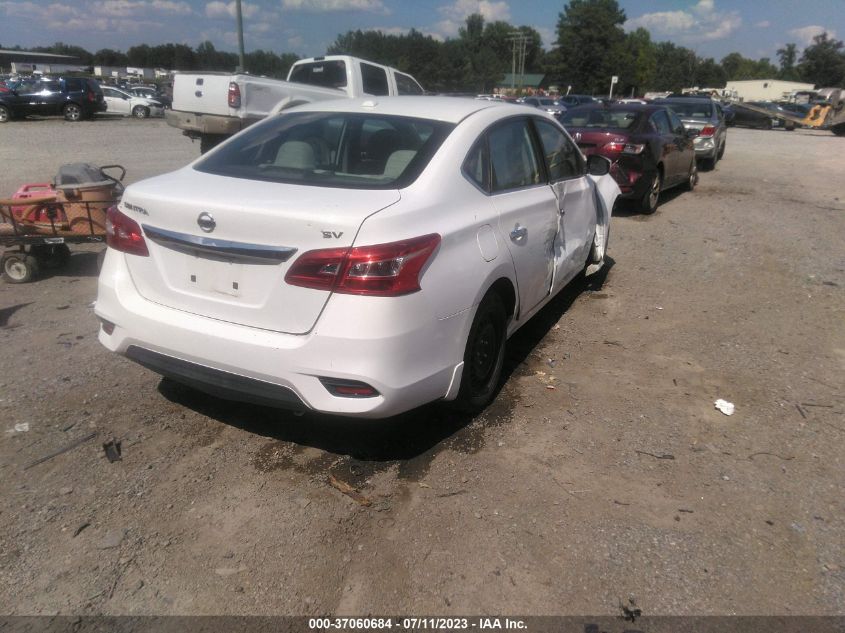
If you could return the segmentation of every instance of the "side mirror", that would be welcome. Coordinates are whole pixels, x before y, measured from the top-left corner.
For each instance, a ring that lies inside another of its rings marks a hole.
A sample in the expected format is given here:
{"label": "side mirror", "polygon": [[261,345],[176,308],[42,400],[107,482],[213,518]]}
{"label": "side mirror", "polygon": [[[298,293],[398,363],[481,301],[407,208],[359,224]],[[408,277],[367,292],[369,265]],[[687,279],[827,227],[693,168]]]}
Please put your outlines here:
{"label": "side mirror", "polygon": [[686,137],[689,138],[694,138],[699,136],[702,130],[698,129],[688,129],[690,130],[686,130]]}
{"label": "side mirror", "polygon": [[610,172],[611,166],[611,162],[608,158],[595,154],[593,154],[587,157],[587,171],[589,175],[598,176],[606,175]]}

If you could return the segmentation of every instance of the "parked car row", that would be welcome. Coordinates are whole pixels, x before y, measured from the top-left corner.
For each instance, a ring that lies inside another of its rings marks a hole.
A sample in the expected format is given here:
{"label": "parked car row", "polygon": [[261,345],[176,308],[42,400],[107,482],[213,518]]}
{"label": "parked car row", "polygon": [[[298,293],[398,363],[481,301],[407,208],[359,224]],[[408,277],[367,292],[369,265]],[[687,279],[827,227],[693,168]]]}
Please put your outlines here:
{"label": "parked car row", "polygon": [[97,114],[142,117],[163,116],[164,106],[160,100],[143,94],[133,94],[112,86],[102,85],[97,80],[81,77],[53,78],[30,78],[5,81],[0,92],[0,124],[15,118],[22,118],[30,115],[47,116],[62,116],[69,121],[77,121],[88,118],[92,118]]}

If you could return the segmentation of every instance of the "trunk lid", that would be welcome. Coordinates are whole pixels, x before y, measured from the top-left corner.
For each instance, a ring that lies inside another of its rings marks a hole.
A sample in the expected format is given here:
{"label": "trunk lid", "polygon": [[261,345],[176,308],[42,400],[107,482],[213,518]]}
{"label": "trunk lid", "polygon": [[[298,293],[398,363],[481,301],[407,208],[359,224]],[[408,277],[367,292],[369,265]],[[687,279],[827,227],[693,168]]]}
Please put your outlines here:
{"label": "trunk lid", "polygon": [[[629,135],[618,130],[609,129],[581,128],[567,129],[581,150],[586,156],[595,153],[605,155],[601,150],[605,145],[612,142],[621,143],[628,143]],[[613,154],[614,159],[617,154]]]}
{"label": "trunk lid", "polygon": [[119,209],[143,226],[150,257],[125,256],[133,283],[142,297],[165,306],[214,319],[267,330],[295,334],[306,333],[314,326],[331,292],[287,285],[284,276],[297,257],[310,250],[351,246],[363,220],[400,200],[398,190],[355,190],[262,182],[207,174],[188,168],[132,185],[126,190]]}

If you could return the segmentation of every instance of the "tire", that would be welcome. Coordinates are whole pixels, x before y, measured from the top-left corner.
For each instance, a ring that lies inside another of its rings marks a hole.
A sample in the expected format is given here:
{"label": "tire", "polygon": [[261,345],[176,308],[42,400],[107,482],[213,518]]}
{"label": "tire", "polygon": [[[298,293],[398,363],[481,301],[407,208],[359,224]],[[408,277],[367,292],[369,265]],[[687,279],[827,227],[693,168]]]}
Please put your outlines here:
{"label": "tire", "polygon": [[718,159],[721,160],[724,156],[726,149],[726,141],[724,141],[720,147],[718,154]]}
{"label": "tire", "polygon": [[693,159],[688,175],[688,177],[684,185],[684,189],[689,192],[693,191],[698,182],[698,178],[697,161]]}
{"label": "tire", "polygon": [[464,355],[464,366],[458,395],[454,403],[454,408],[466,413],[474,414],[479,412],[493,400],[497,392],[501,378],[506,344],[507,311],[499,294],[494,292],[485,296],[477,310],[469,332]]}
{"label": "tire", "polygon": [[8,122],[11,118],[11,113],[9,109],[5,106],[0,105],[0,123]]}
{"label": "tire", "polygon": [[610,223],[608,223],[605,234],[603,246],[600,250],[596,241],[597,236],[594,232],[594,236],[586,263],[585,268],[592,264],[600,264],[603,262],[606,255],[609,243],[610,231]]}
{"label": "tire", "polygon": [[663,179],[661,171],[657,171],[654,175],[650,183],[639,204],[640,211],[645,214],[653,214],[657,208]]}
{"label": "tire", "polygon": [[7,283],[19,284],[20,283],[28,283],[38,276],[39,266],[37,259],[33,256],[20,253],[8,254],[2,257],[2,276]]}
{"label": "tire", "polygon": [[132,111],[132,115],[134,118],[143,119],[147,118],[149,115],[149,109],[143,106],[138,105],[134,107]]}
{"label": "tire", "polygon": [[832,127],[831,130],[836,136],[845,136],[845,123],[841,123],[843,124],[838,124]]}
{"label": "tire", "polygon": [[76,122],[80,121],[83,117],[82,109],[78,104],[70,103],[65,105],[62,111],[65,119],[72,122]]}
{"label": "tire", "polygon": [[204,154],[212,149],[222,142],[226,137],[222,135],[210,134],[202,134],[200,137],[200,148],[201,154]]}
{"label": "tire", "polygon": [[718,159],[717,157],[712,158],[702,159],[701,162],[702,168],[706,171],[710,171],[714,170]]}

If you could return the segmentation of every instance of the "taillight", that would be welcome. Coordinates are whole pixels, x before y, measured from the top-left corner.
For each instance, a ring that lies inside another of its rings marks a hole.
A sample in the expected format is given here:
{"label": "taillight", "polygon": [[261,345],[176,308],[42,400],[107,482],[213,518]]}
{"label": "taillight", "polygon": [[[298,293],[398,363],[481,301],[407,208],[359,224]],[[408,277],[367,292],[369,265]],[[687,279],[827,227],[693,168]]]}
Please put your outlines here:
{"label": "taillight", "polygon": [[707,137],[711,137],[715,134],[716,128],[713,126],[705,126],[701,131],[698,136]]}
{"label": "taillight", "polygon": [[441,241],[440,234],[430,234],[420,237],[381,245],[314,250],[305,253],[294,262],[285,277],[285,281],[292,285],[347,294],[379,296],[399,296],[420,290],[419,279],[420,273]]}
{"label": "taillight", "polygon": [[228,106],[231,108],[237,108],[241,107],[241,93],[238,84],[234,82],[230,82],[228,89]]}
{"label": "taillight", "polygon": [[643,152],[645,148],[645,144],[636,144],[616,142],[611,142],[606,144],[601,148],[604,153],[616,154],[618,153],[633,154],[639,154]]}
{"label": "taillight", "polygon": [[108,209],[106,224],[107,245],[115,250],[139,256],[150,256],[140,225],[132,219],[119,211],[115,205]]}

